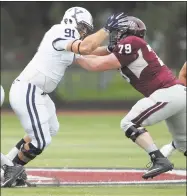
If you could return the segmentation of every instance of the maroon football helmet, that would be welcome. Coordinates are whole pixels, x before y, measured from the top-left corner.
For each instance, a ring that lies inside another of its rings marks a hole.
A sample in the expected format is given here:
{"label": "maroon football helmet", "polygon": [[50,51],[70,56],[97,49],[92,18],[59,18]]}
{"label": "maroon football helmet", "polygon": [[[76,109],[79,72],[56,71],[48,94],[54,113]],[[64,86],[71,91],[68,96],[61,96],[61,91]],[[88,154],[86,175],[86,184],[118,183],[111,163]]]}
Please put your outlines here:
{"label": "maroon football helmet", "polygon": [[142,38],[144,38],[146,33],[146,27],[144,23],[138,18],[131,16],[125,16],[121,21],[119,26],[118,33],[118,40],[119,40],[130,35],[132,35]]}

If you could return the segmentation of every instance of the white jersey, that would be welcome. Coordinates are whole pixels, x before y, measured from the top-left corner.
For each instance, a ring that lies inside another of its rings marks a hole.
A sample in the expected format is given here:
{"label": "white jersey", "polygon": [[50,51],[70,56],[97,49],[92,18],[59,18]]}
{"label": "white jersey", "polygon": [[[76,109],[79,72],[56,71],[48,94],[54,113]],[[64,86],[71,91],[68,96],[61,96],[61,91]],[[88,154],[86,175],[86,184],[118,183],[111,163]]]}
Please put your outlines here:
{"label": "white jersey", "polygon": [[[64,75],[66,68],[71,65],[74,59],[74,53],[65,50],[69,42],[75,39],[79,39],[80,35],[77,30],[77,29],[71,26],[61,24],[53,25],[50,30],[46,32],[42,41],[38,49],[38,50],[33,58],[18,77],[19,80],[28,82],[34,84],[45,92],[48,93],[52,92],[57,86],[60,81]],[[61,43],[60,49],[54,45],[59,42]]]}

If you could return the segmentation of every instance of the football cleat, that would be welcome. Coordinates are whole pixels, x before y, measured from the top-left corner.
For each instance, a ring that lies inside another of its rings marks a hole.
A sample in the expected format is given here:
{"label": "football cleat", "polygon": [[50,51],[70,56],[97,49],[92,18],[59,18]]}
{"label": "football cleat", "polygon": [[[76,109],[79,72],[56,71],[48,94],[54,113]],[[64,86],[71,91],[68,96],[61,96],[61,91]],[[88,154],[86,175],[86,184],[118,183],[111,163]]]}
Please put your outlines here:
{"label": "football cleat", "polygon": [[31,184],[31,183],[27,181],[27,175],[25,171],[24,171],[21,176],[17,179],[15,183],[15,187],[36,187],[36,185],[35,184]]}
{"label": "football cleat", "polygon": [[24,187],[28,185],[26,185],[27,175],[25,171],[24,171],[20,177],[15,181],[15,186],[18,187],[16,186],[20,187]]}
{"label": "football cleat", "polygon": [[174,168],[174,165],[171,163],[170,162],[167,158],[163,157],[164,158],[160,158],[154,157],[156,158],[151,158],[152,164],[152,165],[148,171],[141,177],[145,179],[146,179],[155,177],[161,174],[171,170]]}
{"label": "football cleat", "polygon": [[22,174],[25,170],[23,166],[19,165],[10,166],[6,165],[3,165],[2,167],[4,171],[4,180],[2,184],[1,183],[1,187],[11,187],[15,186],[15,183],[18,178],[21,177]]}

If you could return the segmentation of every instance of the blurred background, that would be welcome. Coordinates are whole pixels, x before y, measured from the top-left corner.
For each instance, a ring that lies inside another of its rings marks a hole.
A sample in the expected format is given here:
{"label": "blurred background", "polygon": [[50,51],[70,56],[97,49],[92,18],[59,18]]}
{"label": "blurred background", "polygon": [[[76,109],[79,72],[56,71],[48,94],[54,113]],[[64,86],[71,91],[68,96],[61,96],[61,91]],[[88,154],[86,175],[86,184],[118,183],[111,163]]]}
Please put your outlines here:
{"label": "blurred background", "polygon": [[[80,6],[89,10],[93,16],[94,20],[95,31],[101,28],[110,14],[117,11],[123,11],[131,15],[137,16],[144,21],[147,27],[147,40],[152,47],[157,52],[160,57],[173,71],[177,75],[180,68],[186,60],[186,2],[138,2],[134,1],[120,2],[69,2],[54,2],[50,1],[46,2],[1,2],[1,82],[7,94],[11,84],[14,79],[33,57],[44,34],[53,24],[60,23],[65,11],[72,6]],[[90,73],[80,68],[76,65],[72,65],[66,72],[65,77],[56,90],[51,96],[57,105],[57,108],[81,109],[94,108],[112,109],[129,108],[137,100],[142,96],[127,84],[116,71],[112,71],[100,73]],[[4,107],[9,107],[7,96]]]}

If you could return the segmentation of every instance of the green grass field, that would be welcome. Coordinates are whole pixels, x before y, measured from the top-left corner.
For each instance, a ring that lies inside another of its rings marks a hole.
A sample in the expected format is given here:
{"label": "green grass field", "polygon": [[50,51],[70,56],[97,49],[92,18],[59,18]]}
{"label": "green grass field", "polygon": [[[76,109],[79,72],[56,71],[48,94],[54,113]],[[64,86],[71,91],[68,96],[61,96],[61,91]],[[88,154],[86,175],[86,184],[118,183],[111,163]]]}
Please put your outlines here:
{"label": "green grass field", "polygon": [[72,187],[50,188],[40,188],[20,189],[18,188],[10,190],[2,190],[2,196],[184,196],[186,195],[185,186],[164,186],[160,185],[162,186],[135,186],[137,187],[129,186],[104,186],[98,187]]}
{"label": "green grass field", "polygon": [[[149,158],[143,150],[136,147],[136,145],[126,138],[120,129],[119,124],[123,114],[112,114],[84,115],[77,113],[73,114],[59,114],[60,128],[58,135],[54,137],[52,143],[41,156],[38,157],[30,163],[29,163],[27,167],[109,167],[114,168],[119,167],[144,168],[149,161]],[[166,186],[162,185],[152,186],[121,186],[75,187],[37,188],[23,189],[2,189],[2,196],[84,196],[125,196],[158,196],[184,196],[186,192],[185,186],[176,185]],[[20,125],[18,120],[14,115],[7,113],[2,113],[1,120],[1,151],[6,154],[9,150],[24,134],[23,128]],[[164,144],[168,143],[171,139],[164,123],[160,123],[151,127],[147,128],[155,140],[156,144],[160,147]],[[170,158],[175,165],[175,168],[186,168],[186,161],[183,155],[177,152]]]}

